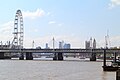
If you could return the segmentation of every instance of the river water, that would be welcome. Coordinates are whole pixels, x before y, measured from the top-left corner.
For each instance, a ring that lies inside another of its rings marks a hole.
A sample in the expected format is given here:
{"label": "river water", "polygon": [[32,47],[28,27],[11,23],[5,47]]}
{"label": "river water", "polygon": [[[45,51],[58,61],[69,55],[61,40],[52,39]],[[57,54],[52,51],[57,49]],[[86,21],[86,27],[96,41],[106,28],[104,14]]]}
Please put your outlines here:
{"label": "river water", "polygon": [[115,72],[103,72],[102,67],[101,67],[103,63],[101,62],[93,62],[81,60],[72,60],[58,61],[42,60],[0,60],[0,80],[115,80]]}

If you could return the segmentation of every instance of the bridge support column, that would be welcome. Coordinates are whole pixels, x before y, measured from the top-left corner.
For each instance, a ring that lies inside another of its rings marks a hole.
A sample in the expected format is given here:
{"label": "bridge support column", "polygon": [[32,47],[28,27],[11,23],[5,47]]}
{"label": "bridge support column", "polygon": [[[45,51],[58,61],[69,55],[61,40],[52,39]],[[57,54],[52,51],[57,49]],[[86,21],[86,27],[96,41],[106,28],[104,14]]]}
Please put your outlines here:
{"label": "bridge support column", "polygon": [[116,51],[114,54],[114,61],[116,64],[116,59],[117,53]]}
{"label": "bridge support column", "polygon": [[0,55],[0,59],[4,59],[5,57],[3,52],[1,52]]}
{"label": "bridge support column", "polygon": [[54,53],[54,55],[53,60],[57,60],[57,55],[58,57],[57,53]]}
{"label": "bridge support column", "polygon": [[19,59],[20,60],[24,60],[24,55],[25,54],[21,53]]}
{"label": "bridge support column", "polygon": [[92,53],[91,56],[90,61],[96,61],[96,53]]}
{"label": "bridge support column", "polygon": [[120,70],[119,68],[116,72],[116,80],[120,80]]}
{"label": "bridge support column", "polygon": [[54,53],[53,61],[54,60],[63,60],[63,53]]}
{"label": "bridge support column", "polygon": [[[104,59],[103,66],[106,66],[106,50],[104,50]],[[105,71],[105,70],[104,69],[104,71]]]}
{"label": "bridge support column", "polygon": [[58,60],[63,60],[63,53],[58,53]]}
{"label": "bridge support column", "polygon": [[26,55],[26,60],[33,60],[33,57],[31,52],[27,52]]}

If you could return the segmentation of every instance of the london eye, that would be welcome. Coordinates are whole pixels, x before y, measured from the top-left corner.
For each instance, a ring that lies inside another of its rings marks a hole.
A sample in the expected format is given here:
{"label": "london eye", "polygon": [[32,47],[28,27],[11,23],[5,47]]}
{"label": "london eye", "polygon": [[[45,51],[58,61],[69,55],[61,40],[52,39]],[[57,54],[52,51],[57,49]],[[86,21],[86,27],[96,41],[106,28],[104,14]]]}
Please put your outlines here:
{"label": "london eye", "polygon": [[15,17],[14,26],[14,30],[13,35],[14,33],[14,38],[12,44],[12,48],[17,48],[17,49],[21,48],[19,49],[23,48],[23,44],[24,32],[23,19],[22,13],[21,10],[17,10]]}

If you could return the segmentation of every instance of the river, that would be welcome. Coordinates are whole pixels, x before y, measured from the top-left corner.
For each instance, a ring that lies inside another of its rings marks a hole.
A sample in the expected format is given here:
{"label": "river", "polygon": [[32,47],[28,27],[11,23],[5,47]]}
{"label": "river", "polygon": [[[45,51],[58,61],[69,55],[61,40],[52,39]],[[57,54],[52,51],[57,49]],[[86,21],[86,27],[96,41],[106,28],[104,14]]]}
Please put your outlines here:
{"label": "river", "polygon": [[101,62],[94,62],[79,60],[71,60],[59,61],[43,60],[0,60],[0,80],[115,80],[115,72],[103,72],[102,67],[101,67],[103,63]]}

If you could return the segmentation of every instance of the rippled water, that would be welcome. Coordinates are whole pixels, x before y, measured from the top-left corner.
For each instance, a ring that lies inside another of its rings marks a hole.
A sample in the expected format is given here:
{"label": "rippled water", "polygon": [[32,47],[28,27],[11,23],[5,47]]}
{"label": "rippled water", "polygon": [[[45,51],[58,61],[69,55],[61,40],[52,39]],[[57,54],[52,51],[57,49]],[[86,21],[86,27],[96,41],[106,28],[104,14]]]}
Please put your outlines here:
{"label": "rippled water", "polygon": [[76,60],[54,61],[49,61],[33,60],[27,60],[29,61],[23,60],[0,60],[0,80],[115,80],[115,72],[103,72],[102,69],[102,62],[93,62],[85,61]]}

